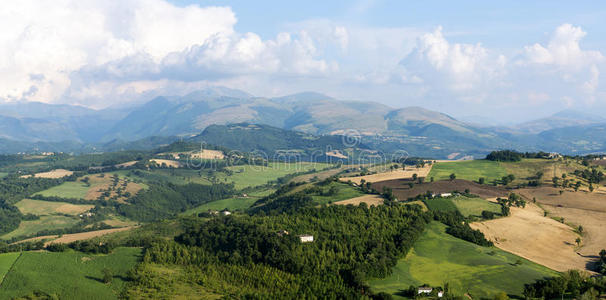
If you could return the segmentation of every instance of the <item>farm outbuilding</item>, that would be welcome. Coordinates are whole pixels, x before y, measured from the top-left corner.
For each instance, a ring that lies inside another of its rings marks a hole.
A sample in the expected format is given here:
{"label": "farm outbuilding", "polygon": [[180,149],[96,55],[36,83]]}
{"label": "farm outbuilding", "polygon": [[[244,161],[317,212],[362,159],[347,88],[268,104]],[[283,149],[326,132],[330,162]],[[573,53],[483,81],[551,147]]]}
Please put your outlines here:
{"label": "farm outbuilding", "polygon": [[314,240],[314,236],[312,235],[305,234],[303,235],[299,235],[299,236],[301,243],[306,243],[315,241]]}

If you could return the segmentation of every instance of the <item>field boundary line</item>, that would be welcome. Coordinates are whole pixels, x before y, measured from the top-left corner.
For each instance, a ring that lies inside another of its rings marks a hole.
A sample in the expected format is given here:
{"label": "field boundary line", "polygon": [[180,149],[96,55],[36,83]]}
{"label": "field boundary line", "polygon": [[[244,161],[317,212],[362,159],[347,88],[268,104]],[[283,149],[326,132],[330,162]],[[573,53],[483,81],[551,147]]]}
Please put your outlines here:
{"label": "field boundary line", "polygon": [[1,278],[0,279],[0,288],[2,285],[4,280],[12,271],[14,267],[17,262],[21,257],[23,253],[24,252],[20,252],[19,256],[17,257],[8,270],[5,275]]}

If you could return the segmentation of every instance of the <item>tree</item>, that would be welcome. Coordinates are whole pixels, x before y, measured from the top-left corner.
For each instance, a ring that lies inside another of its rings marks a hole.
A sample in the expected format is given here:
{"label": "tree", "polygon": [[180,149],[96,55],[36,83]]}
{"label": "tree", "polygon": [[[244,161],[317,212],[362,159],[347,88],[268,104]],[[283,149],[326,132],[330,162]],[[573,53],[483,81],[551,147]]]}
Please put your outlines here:
{"label": "tree", "polygon": [[102,281],[107,284],[112,282],[113,278],[112,271],[107,268],[102,269],[103,275]]}
{"label": "tree", "polygon": [[413,181],[416,181],[418,177],[418,174],[414,173],[412,176]]}
{"label": "tree", "polygon": [[484,184],[485,182],[485,178],[484,177],[480,177],[478,181],[479,184]]}
{"label": "tree", "polygon": [[449,177],[451,181],[455,179],[456,179],[456,174],[455,173],[451,173]]}
{"label": "tree", "polygon": [[552,179],[552,180],[554,187],[557,187],[559,182],[559,178],[556,176],[555,175]]}
{"label": "tree", "polygon": [[561,195],[565,192],[563,190],[559,190],[559,194]]}
{"label": "tree", "polygon": [[430,182],[434,182],[434,177],[432,177],[434,176],[430,177]]}
{"label": "tree", "polygon": [[578,236],[575,241],[578,247],[579,245],[580,247],[581,240]]}

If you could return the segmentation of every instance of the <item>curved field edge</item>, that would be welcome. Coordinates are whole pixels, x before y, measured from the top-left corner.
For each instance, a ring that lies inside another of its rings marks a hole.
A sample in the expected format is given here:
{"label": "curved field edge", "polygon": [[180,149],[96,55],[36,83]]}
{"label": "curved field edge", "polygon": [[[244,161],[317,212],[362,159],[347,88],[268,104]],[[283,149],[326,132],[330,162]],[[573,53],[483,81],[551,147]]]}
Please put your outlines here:
{"label": "curved field edge", "polygon": [[448,283],[451,290],[460,295],[467,293],[474,297],[491,297],[499,292],[503,291],[510,295],[521,296],[525,284],[544,278],[559,275],[554,271],[494,247],[482,247],[453,237],[445,233],[446,226],[440,223],[432,222],[427,227],[424,233],[406,257],[399,260],[391,275],[387,278],[371,280],[370,285],[374,292],[385,292],[391,294],[396,298],[403,298],[401,293],[411,285],[417,286],[428,284],[434,286],[443,286]]}
{"label": "curved field edge", "polygon": [[2,286],[2,283],[6,275],[10,270],[19,257],[21,253],[15,252],[11,253],[6,253],[0,254],[0,286]]}
{"label": "curved field edge", "polygon": [[[0,289],[0,298],[7,299],[25,296],[34,291],[40,291],[50,295],[55,295],[60,299],[117,299],[120,292],[125,288],[127,271],[133,267],[140,260],[141,248],[117,248],[109,255],[91,255],[73,251],[65,252],[24,252],[4,279]],[[111,283],[107,284],[102,282],[104,268],[109,269],[113,275]]]}

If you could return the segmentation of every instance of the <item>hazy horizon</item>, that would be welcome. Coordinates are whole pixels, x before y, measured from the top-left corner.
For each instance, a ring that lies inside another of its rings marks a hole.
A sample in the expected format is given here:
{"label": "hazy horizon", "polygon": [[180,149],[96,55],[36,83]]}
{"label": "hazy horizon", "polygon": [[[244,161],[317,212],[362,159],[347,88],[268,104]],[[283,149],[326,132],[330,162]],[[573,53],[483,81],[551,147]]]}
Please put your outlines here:
{"label": "hazy horizon", "polygon": [[95,108],[142,103],[158,96],[181,95],[210,86],[221,86],[240,89],[260,97],[275,97],[307,91],[319,92],[341,100],[372,101],[396,108],[418,106],[445,113],[458,118],[482,117],[494,124],[512,124],[548,116],[567,108],[597,114],[606,113],[606,89],[599,79],[604,68],[606,45],[600,37],[604,35],[606,21],[602,18],[606,5],[586,2],[576,3],[545,1],[498,4],[438,1],[424,4],[380,1],[333,2],[321,5],[273,2],[164,0],[142,1],[132,0],[108,3],[65,0],[62,4],[51,1],[24,1],[7,3],[1,15],[4,24],[0,41],[0,78],[4,81],[0,91],[0,101],[31,101],[72,104]]}

